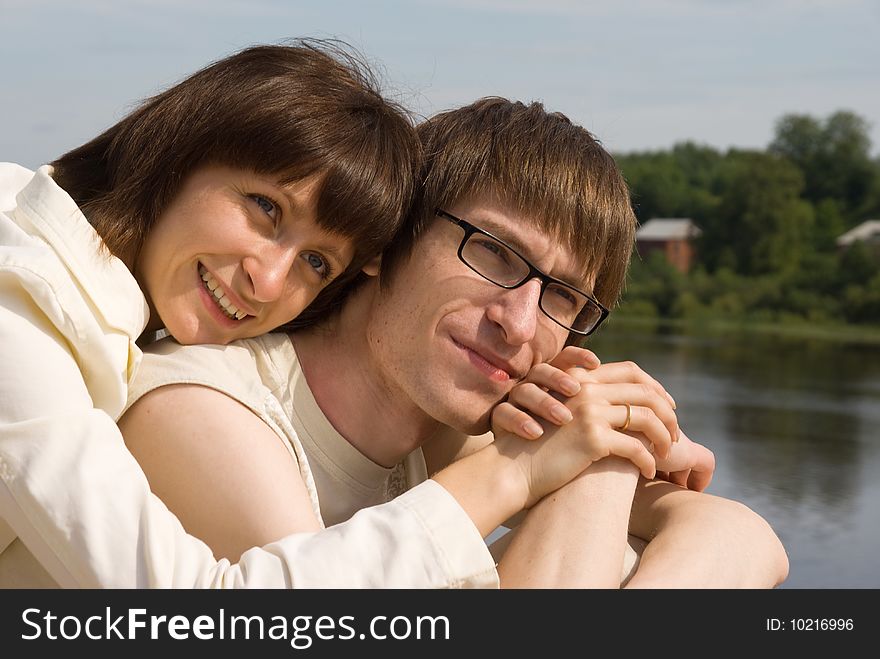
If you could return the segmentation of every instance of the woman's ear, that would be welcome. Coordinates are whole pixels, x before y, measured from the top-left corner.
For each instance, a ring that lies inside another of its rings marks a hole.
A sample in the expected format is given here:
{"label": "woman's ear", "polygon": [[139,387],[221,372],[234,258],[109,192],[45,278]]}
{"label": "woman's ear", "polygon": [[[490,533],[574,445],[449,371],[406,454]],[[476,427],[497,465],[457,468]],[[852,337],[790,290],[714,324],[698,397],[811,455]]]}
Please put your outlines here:
{"label": "woman's ear", "polygon": [[381,263],[381,255],[377,255],[366,264],[363,266],[362,271],[364,273],[368,276],[374,277],[378,275]]}

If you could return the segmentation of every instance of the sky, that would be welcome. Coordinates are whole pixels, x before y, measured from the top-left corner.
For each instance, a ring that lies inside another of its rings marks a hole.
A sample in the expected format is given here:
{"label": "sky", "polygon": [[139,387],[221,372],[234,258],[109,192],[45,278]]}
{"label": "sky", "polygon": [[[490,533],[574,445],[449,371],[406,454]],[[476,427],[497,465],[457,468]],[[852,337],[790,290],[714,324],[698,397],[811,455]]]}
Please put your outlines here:
{"label": "sky", "polygon": [[0,89],[0,159],[35,167],[98,135],[146,98],[215,60],[251,45],[301,37],[340,38],[364,54],[385,81],[385,93],[422,117],[490,95],[543,103],[589,129],[613,153],[665,149],[687,140],[725,150],[731,147],[764,149],[772,139],[776,120],[788,113],[807,114],[821,120],[838,110],[849,110],[869,121],[873,155],[880,154],[880,0],[581,0],[0,0]]}

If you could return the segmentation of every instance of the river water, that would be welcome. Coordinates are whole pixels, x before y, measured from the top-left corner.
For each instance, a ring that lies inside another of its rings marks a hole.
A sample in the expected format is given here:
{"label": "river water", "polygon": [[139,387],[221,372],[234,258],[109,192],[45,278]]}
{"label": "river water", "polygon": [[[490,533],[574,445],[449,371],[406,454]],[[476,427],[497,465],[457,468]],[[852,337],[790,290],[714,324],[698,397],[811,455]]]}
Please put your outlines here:
{"label": "river water", "polygon": [[718,465],[708,492],[741,501],[763,516],[774,528],[788,551],[791,573],[781,588],[880,588],[880,346],[739,334],[695,336],[634,330],[616,325],[602,329],[588,344],[604,361],[633,360],[662,382],[676,400],[679,423],[690,438],[712,449]]}

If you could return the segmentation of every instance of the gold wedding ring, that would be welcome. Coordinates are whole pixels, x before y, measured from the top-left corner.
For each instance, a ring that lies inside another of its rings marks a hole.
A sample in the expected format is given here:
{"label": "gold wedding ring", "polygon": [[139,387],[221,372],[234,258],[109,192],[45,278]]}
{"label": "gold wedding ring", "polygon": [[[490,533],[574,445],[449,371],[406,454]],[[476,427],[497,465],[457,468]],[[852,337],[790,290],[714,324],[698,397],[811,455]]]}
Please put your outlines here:
{"label": "gold wedding ring", "polygon": [[631,405],[625,402],[627,412],[626,419],[624,423],[619,429],[622,433],[627,430],[630,424],[631,420]]}

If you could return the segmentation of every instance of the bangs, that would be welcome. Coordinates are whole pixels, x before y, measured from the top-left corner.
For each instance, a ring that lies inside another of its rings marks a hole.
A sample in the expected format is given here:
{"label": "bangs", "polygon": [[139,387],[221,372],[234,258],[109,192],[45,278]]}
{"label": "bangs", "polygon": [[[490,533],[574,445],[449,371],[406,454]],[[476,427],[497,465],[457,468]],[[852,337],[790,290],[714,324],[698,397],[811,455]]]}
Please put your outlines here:
{"label": "bangs", "polygon": [[[624,280],[634,240],[636,221],[631,207],[628,189],[612,157],[589,132],[558,114],[547,114],[539,104],[513,106],[517,109],[502,121],[490,113],[475,116],[472,125],[452,139],[446,138],[442,151],[436,152],[426,184],[426,203],[433,197],[435,206],[446,207],[462,199],[486,195],[494,196],[503,205],[534,221],[535,225],[571,250],[578,262],[584,283],[596,279],[590,288],[599,301],[610,308],[615,304]],[[444,139],[439,130],[428,139]]]}

